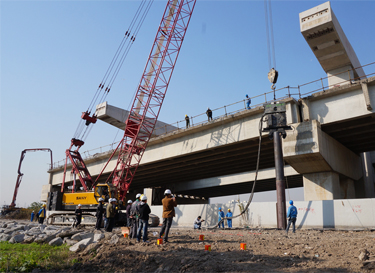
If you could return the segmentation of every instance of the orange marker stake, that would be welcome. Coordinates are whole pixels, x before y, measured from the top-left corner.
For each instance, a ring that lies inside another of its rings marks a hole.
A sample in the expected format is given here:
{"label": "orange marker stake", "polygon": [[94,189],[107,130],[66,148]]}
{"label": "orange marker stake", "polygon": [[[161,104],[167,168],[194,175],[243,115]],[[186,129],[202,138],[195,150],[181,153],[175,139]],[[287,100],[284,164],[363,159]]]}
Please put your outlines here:
{"label": "orange marker stake", "polygon": [[204,240],[204,235],[199,235],[199,240],[202,241]]}
{"label": "orange marker stake", "polygon": [[157,245],[159,245],[163,244],[163,239],[157,239]]}
{"label": "orange marker stake", "polygon": [[205,245],[205,251],[211,251],[211,245]]}
{"label": "orange marker stake", "polygon": [[240,246],[241,251],[242,250],[246,250],[246,244],[245,243],[241,243]]}
{"label": "orange marker stake", "polygon": [[124,238],[128,238],[128,234],[126,233],[124,233]]}

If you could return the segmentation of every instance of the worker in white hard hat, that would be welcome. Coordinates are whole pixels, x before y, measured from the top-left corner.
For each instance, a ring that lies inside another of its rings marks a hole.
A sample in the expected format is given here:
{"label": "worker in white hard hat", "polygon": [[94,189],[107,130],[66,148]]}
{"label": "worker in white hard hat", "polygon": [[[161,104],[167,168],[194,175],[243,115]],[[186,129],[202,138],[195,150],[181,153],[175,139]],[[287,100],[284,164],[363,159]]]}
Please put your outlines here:
{"label": "worker in white hard hat", "polygon": [[149,243],[148,238],[148,234],[147,229],[148,231],[148,225],[149,215],[151,212],[151,210],[148,204],[147,203],[147,196],[144,195],[141,197],[141,201],[139,205],[139,227],[137,233],[137,242],[140,242],[140,240],[142,236],[142,227],[143,229],[143,242]]}
{"label": "worker in white hard hat", "polygon": [[164,233],[166,235],[162,238],[164,242],[168,242],[168,236],[170,228],[172,224],[173,218],[175,216],[175,212],[174,207],[178,206],[177,205],[176,198],[172,195],[171,190],[168,189],[164,191],[165,198],[162,199],[163,209],[163,222],[159,236],[161,239]]}
{"label": "worker in white hard hat", "polygon": [[104,229],[107,231],[111,233],[115,223],[115,216],[116,212],[115,209],[116,205],[115,202],[118,201],[114,198],[110,198],[109,201],[111,202],[107,205],[106,212],[106,216],[108,220],[107,227]]}
{"label": "worker in white hard hat", "polygon": [[97,219],[95,228],[100,231],[102,224],[104,209],[104,200],[101,196],[98,200],[98,205],[96,209],[96,217]]}
{"label": "worker in white hard hat", "polygon": [[73,227],[77,228],[80,225],[82,217],[82,208],[81,210],[82,205],[80,204],[79,204],[76,209],[75,212],[76,218],[74,224],[73,222]]}
{"label": "worker in white hard hat", "polygon": [[185,115],[186,127],[186,129],[189,128],[190,124],[190,120],[188,115]]}
{"label": "worker in white hard hat", "polygon": [[[133,203],[132,200],[128,200],[127,203],[126,211],[127,221],[127,227],[130,227],[131,225],[130,212],[132,204]],[[129,235],[130,237],[130,234]]]}
{"label": "worker in white hard hat", "polygon": [[[136,196],[136,200],[133,202],[130,210],[130,214],[131,230],[130,234],[129,234],[130,238],[137,238],[138,224],[139,210],[140,198],[142,194],[140,193],[139,192]],[[131,237],[130,235],[131,234]]]}

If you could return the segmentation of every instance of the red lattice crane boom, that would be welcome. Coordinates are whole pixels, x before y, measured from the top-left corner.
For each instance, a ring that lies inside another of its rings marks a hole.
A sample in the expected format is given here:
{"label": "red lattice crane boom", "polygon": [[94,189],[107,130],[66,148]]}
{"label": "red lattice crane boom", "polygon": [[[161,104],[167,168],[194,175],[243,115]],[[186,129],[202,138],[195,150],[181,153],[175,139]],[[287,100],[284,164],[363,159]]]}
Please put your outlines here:
{"label": "red lattice crane boom", "polygon": [[195,6],[196,0],[169,0],[156,35],[153,46],[140,82],[128,117],[126,121],[126,126],[124,135],[119,145],[119,153],[116,166],[107,180],[107,183],[112,176],[112,184],[117,187],[120,192],[121,201],[126,195],[152,134],[168,87],[190,20],[192,14]]}

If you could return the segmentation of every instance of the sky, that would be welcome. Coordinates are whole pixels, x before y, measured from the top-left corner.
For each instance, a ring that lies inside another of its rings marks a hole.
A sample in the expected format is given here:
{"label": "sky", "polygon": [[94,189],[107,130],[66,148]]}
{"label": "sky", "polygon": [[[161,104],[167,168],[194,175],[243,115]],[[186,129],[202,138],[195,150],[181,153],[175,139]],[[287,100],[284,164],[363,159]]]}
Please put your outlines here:
{"label": "sky", "polygon": [[[51,148],[54,162],[64,159],[82,112],[86,110],[113,56],[139,5],[139,1],[13,1],[1,0],[0,5],[0,158],[0,205],[10,204],[15,186],[19,161],[22,150],[34,148]],[[198,0],[158,119],[171,124],[182,119],[186,114],[194,116],[204,112],[208,108],[218,108],[243,99],[247,93],[251,97],[270,91],[270,84],[266,76],[269,70],[268,62],[264,1],[213,1]],[[276,68],[279,72],[277,87],[295,86],[327,76],[300,32],[298,14],[325,1],[272,1],[272,14],[275,46]],[[158,0],[154,2],[115,82],[107,98],[108,104],[128,110],[141,77],[167,1]],[[333,1],[331,6],[362,64],[375,62],[375,35],[373,35],[375,1]],[[17,205],[24,206],[39,200],[42,185],[48,184],[49,153],[45,152],[28,152],[23,161],[21,171],[24,175],[17,197]],[[120,140],[123,133],[103,122],[97,121],[80,152],[96,149]],[[275,199],[276,193],[256,194],[254,201],[269,201]],[[294,199],[303,199],[302,188],[286,192]],[[253,104],[262,102],[259,97]]]}

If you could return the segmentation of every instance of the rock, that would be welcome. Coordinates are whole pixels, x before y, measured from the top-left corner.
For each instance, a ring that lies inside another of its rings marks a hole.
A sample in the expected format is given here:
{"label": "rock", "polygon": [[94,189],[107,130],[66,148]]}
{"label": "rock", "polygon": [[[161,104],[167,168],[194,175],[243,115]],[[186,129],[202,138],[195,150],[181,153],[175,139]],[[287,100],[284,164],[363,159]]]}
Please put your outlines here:
{"label": "rock", "polygon": [[83,252],[83,253],[81,254],[86,255],[97,250],[101,245],[102,244],[96,243],[91,243],[93,244],[89,244]]}
{"label": "rock", "polygon": [[39,224],[40,231],[43,232],[46,227],[46,225],[42,224],[40,226]]}
{"label": "rock", "polygon": [[2,223],[1,225],[0,223],[0,228],[7,228],[7,223]]}
{"label": "rock", "polygon": [[100,233],[101,234],[94,234],[93,241],[95,243],[99,242],[101,239],[105,238],[104,234]]}
{"label": "rock", "polygon": [[63,244],[63,242],[62,238],[58,237],[54,239],[49,242],[49,245],[54,246],[59,246]]}
{"label": "rock", "polygon": [[117,244],[119,240],[119,236],[115,234],[114,234],[108,242],[109,244],[113,244],[113,245]]}
{"label": "rock", "polygon": [[85,239],[89,238],[93,239],[94,237],[94,233],[90,233],[80,232],[82,233],[78,233],[72,236],[71,239],[74,240],[80,241]]}
{"label": "rock", "polygon": [[27,243],[32,243],[36,237],[37,236],[25,236],[24,241],[22,242]]}
{"label": "rock", "polygon": [[13,237],[11,235],[5,234],[1,234],[0,237],[0,241],[8,241]]}
{"label": "rock", "polygon": [[6,234],[11,234],[15,232],[15,231],[24,230],[24,226],[22,225],[20,226],[14,226],[8,229],[8,228],[3,232]]}
{"label": "rock", "polygon": [[91,243],[93,239],[92,238],[88,238],[83,240],[82,240],[77,243],[69,248],[69,250],[73,252],[77,252],[85,248],[86,248],[87,245]]}
{"label": "rock", "polygon": [[0,228],[0,233],[2,233],[7,229],[4,228]]}
{"label": "rock", "polygon": [[64,238],[64,243],[68,245],[68,246],[72,246],[76,244],[77,242],[77,241],[66,238]]}
{"label": "rock", "polygon": [[56,237],[53,235],[39,234],[41,235],[39,235],[35,238],[34,242],[39,243],[48,243]]}
{"label": "rock", "polygon": [[9,242],[12,240],[13,241],[16,243],[20,243],[24,241],[25,234],[21,234],[13,236]]}
{"label": "rock", "polygon": [[113,235],[113,234],[109,232],[105,232],[107,233],[104,233],[105,237],[106,240],[110,240]]}
{"label": "rock", "polygon": [[360,261],[364,261],[368,259],[369,257],[369,251],[368,253],[367,249],[363,249],[358,257]]}
{"label": "rock", "polygon": [[68,237],[72,237],[70,236],[74,235],[78,233],[81,233],[81,231],[75,230],[65,230],[67,231],[63,231],[56,236],[63,238]]}

